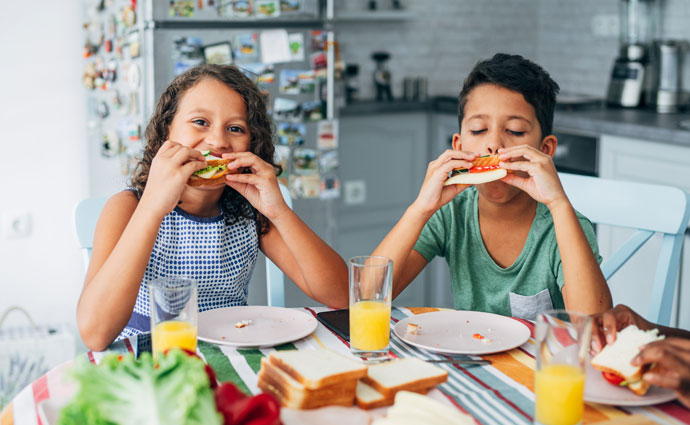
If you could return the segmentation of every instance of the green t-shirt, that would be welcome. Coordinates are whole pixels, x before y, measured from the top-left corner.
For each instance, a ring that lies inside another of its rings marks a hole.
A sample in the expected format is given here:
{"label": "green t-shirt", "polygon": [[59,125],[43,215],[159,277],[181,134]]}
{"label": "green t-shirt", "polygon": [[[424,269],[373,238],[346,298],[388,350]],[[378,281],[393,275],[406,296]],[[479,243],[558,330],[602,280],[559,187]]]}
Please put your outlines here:
{"label": "green t-shirt", "polygon": [[[487,251],[480,233],[477,202],[478,196],[475,186],[465,190],[433,215],[424,227],[414,247],[429,263],[436,256],[444,256],[449,265],[455,309],[481,311],[531,319],[540,311],[551,308],[565,308],[561,291],[564,281],[560,255],[550,212],[544,204],[538,203],[535,217],[522,251],[513,264],[506,268],[497,265]],[[593,226],[587,218],[576,212],[578,218],[597,261],[601,262]]]}

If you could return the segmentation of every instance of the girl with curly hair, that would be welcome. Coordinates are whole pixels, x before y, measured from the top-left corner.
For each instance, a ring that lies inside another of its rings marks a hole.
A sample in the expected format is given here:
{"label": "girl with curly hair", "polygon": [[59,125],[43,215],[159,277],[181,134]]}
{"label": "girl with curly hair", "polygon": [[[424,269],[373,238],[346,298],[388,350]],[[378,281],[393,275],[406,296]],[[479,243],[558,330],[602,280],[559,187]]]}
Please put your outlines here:
{"label": "girl with curly hair", "polygon": [[[274,162],[273,128],[261,94],[255,84],[234,66],[200,65],[176,77],[162,94],[146,130],[147,145],[132,179],[130,188],[111,197],[106,204],[97,222],[91,259],[77,308],[77,318],[80,334],[87,348],[103,351],[112,341],[150,330],[148,286],[151,280],[165,276],[187,276],[197,280],[199,311],[246,304],[249,281],[260,249],[303,291],[314,300],[335,307],[345,307],[348,301],[347,268],[341,257],[315,234],[287,205],[281,195],[276,176],[280,168]],[[193,173],[207,166],[202,152],[207,150],[230,161],[227,167],[230,172],[218,185],[192,186],[187,183]]]}

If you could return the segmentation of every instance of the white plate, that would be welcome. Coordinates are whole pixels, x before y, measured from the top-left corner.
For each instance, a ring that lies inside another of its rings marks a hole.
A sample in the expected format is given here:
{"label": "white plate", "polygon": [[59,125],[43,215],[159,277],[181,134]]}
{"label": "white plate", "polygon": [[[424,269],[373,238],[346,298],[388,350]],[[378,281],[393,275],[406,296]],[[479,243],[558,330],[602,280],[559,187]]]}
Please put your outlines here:
{"label": "white plate", "polygon": [[[313,316],[301,311],[286,308],[262,306],[237,306],[210,310],[200,313],[198,317],[198,339],[217,344],[229,345],[241,348],[255,348],[270,347],[294,341],[310,335],[316,329],[318,322]],[[236,328],[234,324],[244,320],[251,320],[251,324],[241,328]]]}
{"label": "white plate", "polygon": [[38,416],[40,417],[42,425],[54,425],[58,424],[60,412],[66,403],[59,403],[50,399],[40,401],[37,406]]}
{"label": "white plate", "polygon": [[[408,344],[431,351],[444,353],[478,355],[495,353],[505,351],[521,345],[529,339],[530,331],[527,326],[512,318],[490,313],[470,311],[439,311],[411,316],[399,321],[394,328],[395,334]],[[421,332],[417,335],[407,333],[407,323],[412,323],[421,326]],[[478,333],[489,340],[476,340],[473,335]]]}
{"label": "white plate", "polygon": [[586,377],[584,400],[588,402],[617,406],[644,406],[657,404],[667,402],[676,398],[673,391],[668,390],[653,386],[648,391],[644,396],[637,396],[626,388],[615,386],[607,382],[603,377],[600,371],[595,370],[588,361]]}

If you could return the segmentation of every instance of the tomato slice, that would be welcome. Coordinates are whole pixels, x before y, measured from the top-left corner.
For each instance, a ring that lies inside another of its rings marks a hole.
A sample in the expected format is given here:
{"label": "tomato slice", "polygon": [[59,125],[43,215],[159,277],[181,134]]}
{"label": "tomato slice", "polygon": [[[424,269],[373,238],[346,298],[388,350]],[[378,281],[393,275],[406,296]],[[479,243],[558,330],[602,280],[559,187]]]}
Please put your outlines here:
{"label": "tomato slice", "polygon": [[602,374],[605,380],[614,385],[619,386],[624,380],[624,378],[617,375],[613,373],[602,371]]}
{"label": "tomato slice", "polygon": [[500,168],[499,165],[488,165],[486,166],[479,166],[473,167],[469,169],[469,173],[478,173],[492,170]]}

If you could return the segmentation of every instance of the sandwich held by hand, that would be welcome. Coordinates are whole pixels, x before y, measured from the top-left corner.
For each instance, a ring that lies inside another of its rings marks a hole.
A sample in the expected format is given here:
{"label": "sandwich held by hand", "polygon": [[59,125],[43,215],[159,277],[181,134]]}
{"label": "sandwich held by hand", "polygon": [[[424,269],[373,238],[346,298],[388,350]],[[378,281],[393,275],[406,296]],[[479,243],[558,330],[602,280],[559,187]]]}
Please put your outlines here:
{"label": "sandwich held by hand", "polygon": [[226,180],[222,177],[228,174],[235,174],[239,172],[239,170],[229,170],[227,166],[231,160],[221,158],[219,154],[211,153],[213,152],[207,150],[202,152],[206,160],[207,166],[204,168],[193,173],[186,183],[191,186],[209,186],[213,185],[224,184]]}
{"label": "sandwich held by hand", "polygon": [[590,361],[595,369],[602,371],[603,376],[609,383],[619,386],[624,386],[639,396],[643,396],[649,388],[649,383],[642,379],[643,374],[650,369],[649,365],[643,366],[635,366],[630,363],[638,354],[643,346],[652,342],[664,339],[663,335],[658,335],[658,328],[646,331],[640,330],[636,325],[630,325],[617,333],[615,342],[607,345]]}
{"label": "sandwich held by hand", "polygon": [[507,175],[507,170],[499,167],[500,161],[498,155],[485,155],[475,159],[472,163],[472,167],[468,168],[456,169],[451,172],[449,178],[444,182],[444,186],[456,184],[468,185],[477,184],[481,184],[501,179]]}

